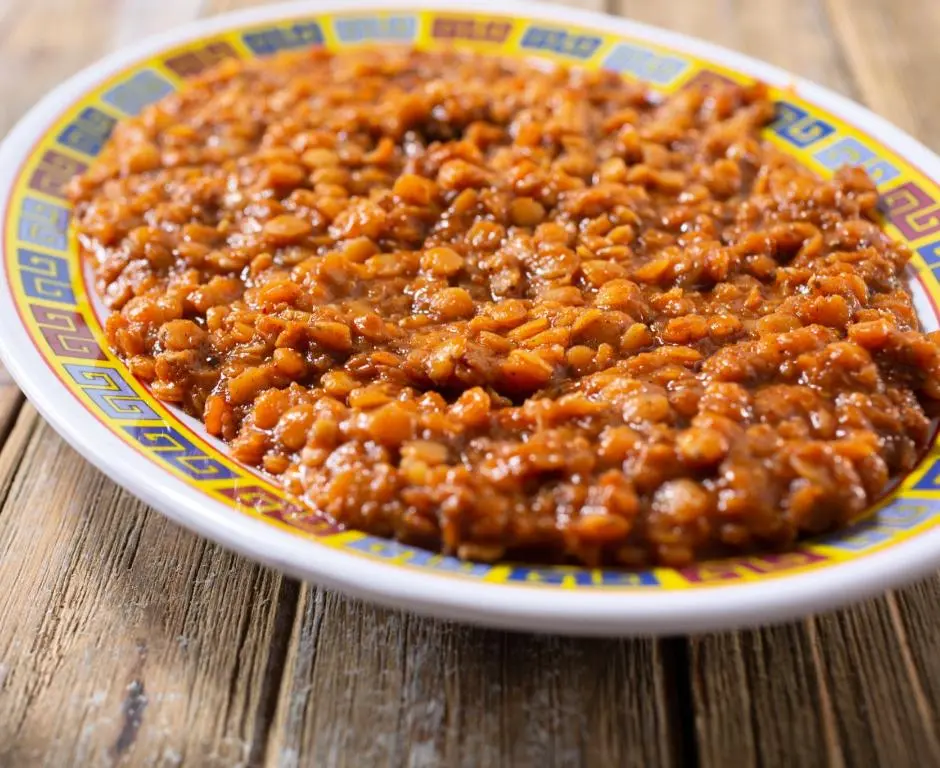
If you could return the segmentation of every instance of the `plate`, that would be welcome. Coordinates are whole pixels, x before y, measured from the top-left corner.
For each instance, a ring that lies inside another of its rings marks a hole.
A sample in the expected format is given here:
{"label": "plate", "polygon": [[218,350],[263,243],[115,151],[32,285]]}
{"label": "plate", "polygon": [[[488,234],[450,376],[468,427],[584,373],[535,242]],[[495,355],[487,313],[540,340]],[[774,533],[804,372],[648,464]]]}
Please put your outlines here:
{"label": "plate", "polygon": [[874,594],[940,566],[940,452],[935,445],[917,468],[865,518],[835,535],[805,542],[793,553],[712,561],[679,570],[659,568],[638,572],[570,567],[473,564],[359,533],[302,521],[297,504],[266,477],[233,461],[198,422],[155,400],[108,350],[101,331],[102,307],[90,292],[69,231],[70,211],[60,186],[96,156],[116,122],[180,87],[184,78],[228,57],[246,58],[313,46],[341,49],[364,44],[467,48],[515,57],[540,57],[587,67],[606,67],[668,94],[701,80],[766,81],[778,109],[765,137],[815,171],[828,176],[845,163],[863,164],[879,185],[887,232],[911,246],[910,284],[924,327],[938,328],[940,284],[934,271],[940,260],[940,160],[920,144],[871,113],[837,95],[752,59],[685,37],[607,16],[511,0],[478,6],[471,14],[457,1],[336,0],[265,8],[204,20],[110,56],[57,88],[23,119],[0,148],[3,274],[0,280],[0,354],[15,379],[41,413],[69,443],[107,475],[175,521],[234,550],[297,576],[370,600],[439,617],[519,629],[577,634],[620,634],[692,632],[783,620]]}

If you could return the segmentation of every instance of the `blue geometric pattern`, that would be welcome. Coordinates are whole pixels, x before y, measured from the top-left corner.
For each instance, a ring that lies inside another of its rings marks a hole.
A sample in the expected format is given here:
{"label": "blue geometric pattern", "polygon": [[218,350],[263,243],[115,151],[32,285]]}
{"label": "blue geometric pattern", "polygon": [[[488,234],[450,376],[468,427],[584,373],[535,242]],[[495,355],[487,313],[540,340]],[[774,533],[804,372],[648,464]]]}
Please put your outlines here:
{"label": "blue geometric pattern", "polygon": [[129,115],[138,115],[144,107],[155,102],[173,91],[174,87],[170,82],[150,69],[144,69],[106,92],[102,97],[105,102],[119,109]]}
{"label": "blue geometric pattern", "polygon": [[521,42],[521,47],[538,50],[544,50],[579,59],[587,60],[598,50],[602,43],[602,38],[596,36],[576,35],[561,29],[536,26],[530,26],[526,31]]}
{"label": "blue geometric pattern", "polygon": [[324,40],[320,26],[314,22],[308,22],[256,30],[242,35],[244,42],[257,56],[263,56],[282,51],[322,45]]}
{"label": "blue geometric pattern", "polygon": [[835,131],[834,127],[828,123],[812,116],[804,110],[794,105],[784,101],[777,101],[776,106],[776,119],[770,127],[775,133],[792,145],[802,148],[818,142]]}
{"label": "blue geometric pattern", "polygon": [[940,514],[940,500],[930,499],[896,499],[887,506],[878,511],[872,518],[864,520],[841,532],[819,542],[835,549],[857,552],[865,550],[885,542],[896,536],[899,531],[904,531],[922,523],[930,518]]}
{"label": "blue geometric pattern", "polygon": [[562,568],[515,566],[507,577],[507,583],[518,582],[561,586],[567,584],[573,584],[577,586],[590,586],[645,587],[656,586],[660,584],[658,577],[651,571],[623,572],[608,570],[593,570],[582,568]]}
{"label": "blue geometric pattern", "polygon": [[119,420],[150,421],[159,421],[161,417],[140,397],[122,377],[119,371],[111,367],[83,365],[79,364],[64,364],[63,367],[73,380],[89,397],[107,418]]}
{"label": "blue geometric pattern", "polygon": [[71,284],[67,260],[62,258],[21,248],[17,250],[17,262],[20,267],[20,274],[24,292],[30,297],[75,306],[75,299]]}
{"label": "blue geometric pattern", "polygon": [[690,67],[687,61],[677,57],[661,54],[639,45],[621,43],[604,59],[603,68],[632,76],[637,79],[664,86],[669,85]]}
{"label": "blue geometric pattern", "polygon": [[929,454],[925,460],[929,465],[925,474],[911,487],[916,490],[924,490],[935,491],[940,490],[940,458],[933,454]]}
{"label": "blue geometric pattern", "polygon": [[63,207],[28,197],[24,199],[18,224],[18,236],[24,242],[49,249],[62,252],[66,251],[69,216],[68,211]]}
{"label": "blue geometric pattern", "polygon": [[93,107],[87,107],[71,122],[60,133],[57,140],[63,146],[93,157],[98,154],[117,123],[116,119]]}
{"label": "blue geometric pattern", "polygon": [[369,17],[336,19],[334,23],[335,30],[338,38],[345,43],[356,43],[369,40],[410,41],[415,39],[417,28],[415,16],[391,16],[389,17]]}
{"label": "blue geometric pattern", "polygon": [[201,481],[236,478],[238,474],[220,462],[206,455],[203,451],[177,430],[167,425],[158,426],[127,426],[122,429],[148,452],[156,455],[175,468],[194,480]]}
{"label": "blue geometric pattern", "polygon": [[935,269],[940,262],[940,240],[938,240],[917,248],[917,253],[923,258],[925,262],[931,269]]}
{"label": "blue geometric pattern", "polygon": [[465,562],[453,557],[436,554],[426,550],[409,547],[396,542],[368,536],[349,542],[345,546],[388,560],[399,559],[411,565],[429,567],[439,570],[448,571],[475,576],[483,576],[491,570],[491,566],[484,564]]}
{"label": "blue geometric pattern", "polygon": [[815,153],[815,158],[829,169],[834,171],[844,166],[862,166],[866,169],[878,186],[884,185],[900,175],[899,169],[878,157],[873,151],[854,138],[846,137]]}

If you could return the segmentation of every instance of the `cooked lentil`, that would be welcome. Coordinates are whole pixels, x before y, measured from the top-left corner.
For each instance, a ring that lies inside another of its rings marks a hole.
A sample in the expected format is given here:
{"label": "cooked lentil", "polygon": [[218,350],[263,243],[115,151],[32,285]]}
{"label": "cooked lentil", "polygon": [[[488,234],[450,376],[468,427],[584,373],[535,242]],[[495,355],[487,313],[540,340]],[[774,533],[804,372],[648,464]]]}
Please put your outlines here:
{"label": "cooked lentil", "polygon": [[470,54],[363,51],[333,56],[319,51],[222,65],[118,127],[100,159],[70,186],[82,252],[94,263],[97,289],[113,311],[105,326],[111,345],[157,396],[201,417],[210,433],[229,441],[235,458],[275,475],[312,510],[350,527],[479,560],[510,558],[628,566],[681,565],[719,553],[785,549],[801,536],[834,529],[861,514],[892,478],[911,469],[929,441],[931,405],[940,397],[940,347],[921,331],[901,274],[910,254],[876,224],[876,190],[864,171],[846,168],[824,182],[760,138],[773,110],[762,86],[693,87],[664,99],[610,73],[551,68]]}

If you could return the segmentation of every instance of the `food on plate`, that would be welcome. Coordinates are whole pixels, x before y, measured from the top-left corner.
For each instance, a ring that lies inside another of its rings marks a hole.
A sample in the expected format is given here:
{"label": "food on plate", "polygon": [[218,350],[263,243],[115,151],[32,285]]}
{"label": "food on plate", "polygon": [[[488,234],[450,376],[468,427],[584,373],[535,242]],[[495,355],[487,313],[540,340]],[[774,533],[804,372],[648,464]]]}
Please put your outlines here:
{"label": "food on plate", "polygon": [[845,169],[824,181],[761,137],[774,107],[761,85],[692,86],[665,97],[616,75],[464,53],[390,49],[331,54],[319,51],[222,64],[118,127],[98,160],[70,185],[79,242],[110,314],[105,331],[114,350],[157,396],[203,419],[208,432],[228,440],[235,458],[274,475],[315,513],[350,527],[476,560],[518,559],[616,566],[683,565],[718,554],[787,549],[801,537],[836,529],[863,514],[891,480],[912,469],[931,439],[931,415],[940,396],[940,346],[921,330],[902,272],[911,254],[878,227],[876,188],[862,169]]}

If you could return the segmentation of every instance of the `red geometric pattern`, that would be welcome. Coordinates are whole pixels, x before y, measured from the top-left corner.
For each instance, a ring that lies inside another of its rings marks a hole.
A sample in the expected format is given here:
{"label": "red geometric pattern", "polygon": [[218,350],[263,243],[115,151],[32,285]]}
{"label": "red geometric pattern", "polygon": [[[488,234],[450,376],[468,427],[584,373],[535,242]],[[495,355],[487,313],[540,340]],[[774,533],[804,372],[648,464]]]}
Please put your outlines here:
{"label": "red geometric pattern", "polygon": [[98,344],[82,315],[73,311],[36,305],[29,305],[41,333],[57,357],[67,357],[91,360],[105,360],[106,356]]}
{"label": "red geometric pattern", "polygon": [[274,518],[313,535],[322,536],[339,532],[341,528],[316,516],[310,509],[303,508],[278,496],[260,485],[238,483],[230,487],[218,489],[218,493],[238,504],[265,516]]}
{"label": "red geometric pattern", "polygon": [[440,39],[460,39],[483,42],[496,43],[504,42],[512,29],[512,24],[504,21],[475,19],[452,17],[435,17],[432,21],[431,36]]}
{"label": "red geometric pattern", "polygon": [[32,189],[58,198],[65,199],[64,187],[72,177],[84,171],[88,167],[85,163],[53,150],[49,150],[44,153],[30,179],[27,185]]}
{"label": "red geometric pattern", "polygon": [[882,206],[888,218],[908,240],[916,240],[940,232],[940,204],[914,182],[907,182],[884,193],[882,199]]}
{"label": "red geometric pattern", "polygon": [[812,564],[831,559],[825,555],[804,550],[778,555],[771,555],[726,561],[708,562],[679,571],[684,578],[693,583],[736,581],[762,575],[800,569]]}
{"label": "red geometric pattern", "polygon": [[165,59],[164,64],[168,69],[180,77],[189,77],[197,74],[227,58],[237,58],[238,54],[231,45],[223,41],[216,41],[199,48],[189,50]]}

